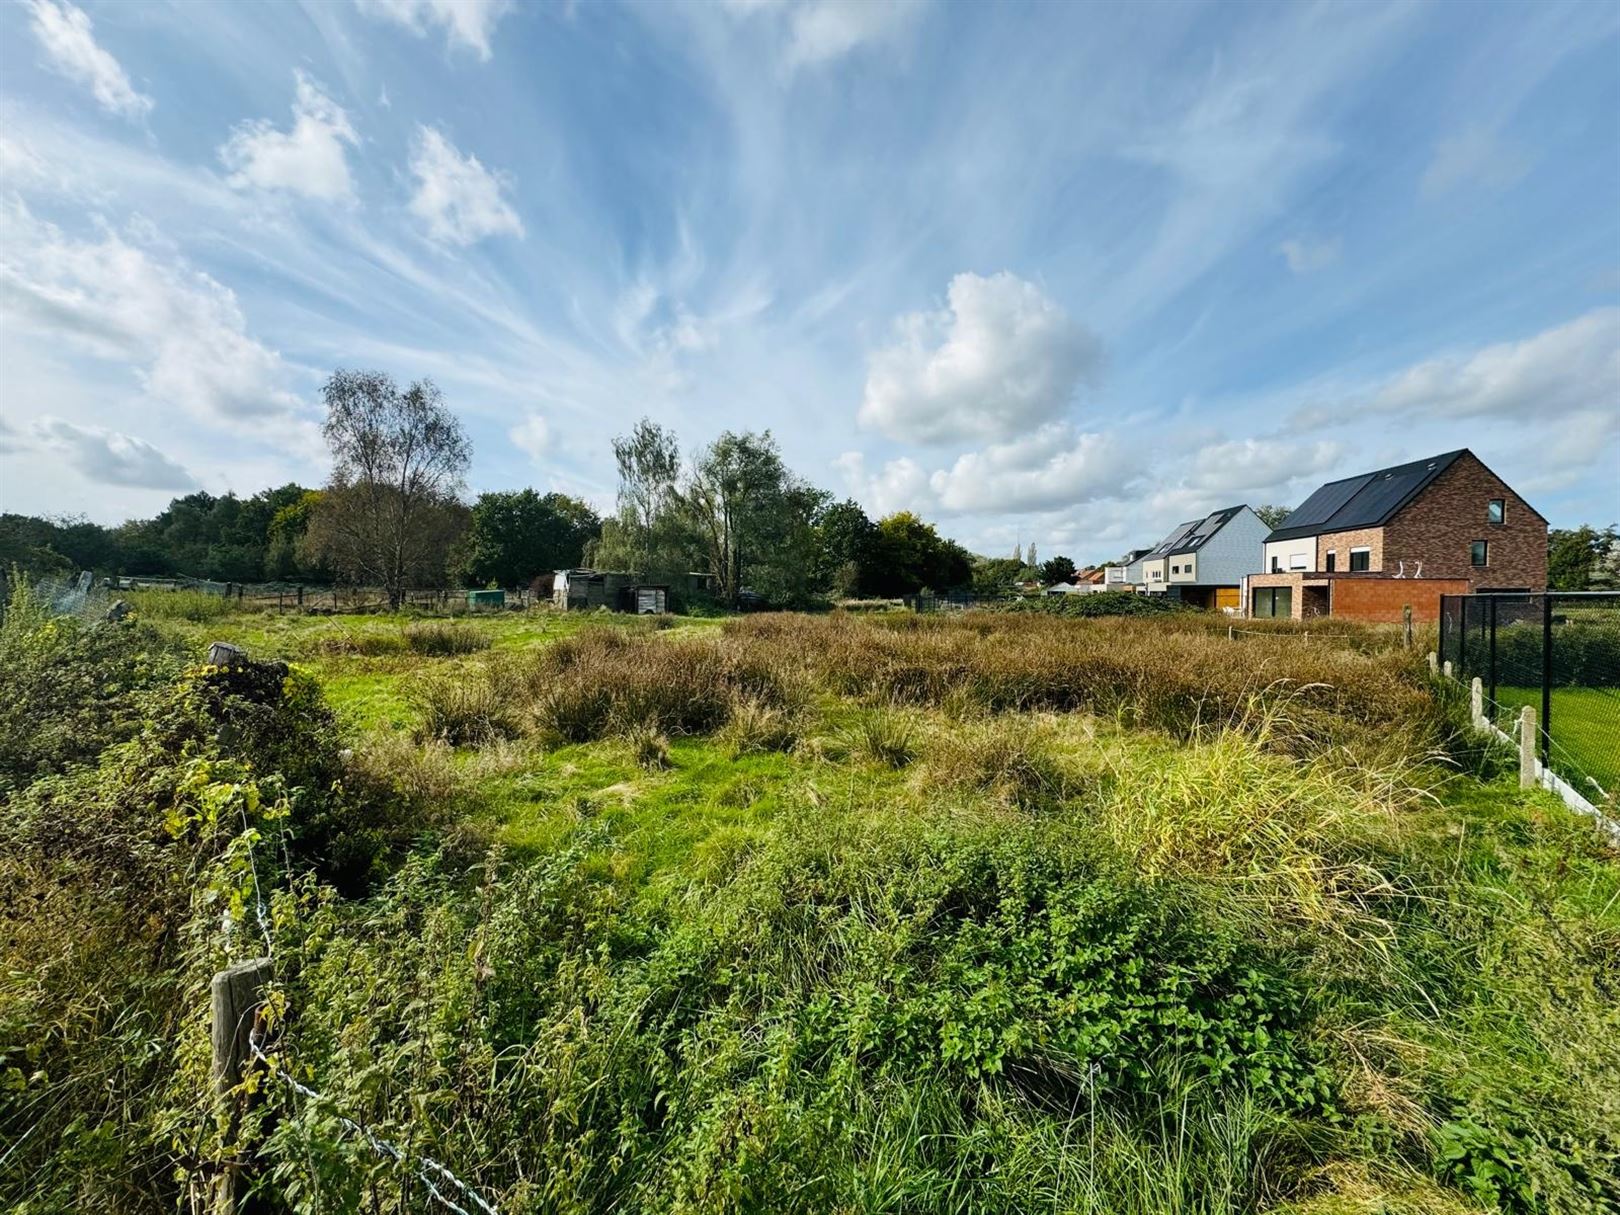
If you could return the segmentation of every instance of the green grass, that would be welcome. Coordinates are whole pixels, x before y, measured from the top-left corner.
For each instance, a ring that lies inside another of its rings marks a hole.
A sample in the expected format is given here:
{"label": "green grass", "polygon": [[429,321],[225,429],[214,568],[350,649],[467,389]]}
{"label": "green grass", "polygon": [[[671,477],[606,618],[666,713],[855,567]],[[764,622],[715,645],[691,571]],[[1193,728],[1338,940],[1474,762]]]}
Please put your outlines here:
{"label": "green grass", "polygon": [[[308,671],[339,714],[336,730],[273,704],[245,717],[264,749],[227,756],[244,736],[154,704],[151,729],[101,771],[36,788],[0,817],[1,926],[17,953],[0,976],[0,1131],[41,1124],[0,1203],[178,1206],[173,1175],[217,1152],[200,993],[225,952],[220,907],[248,916],[255,882],[267,887],[278,968],[273,1051],[330,1099],[314,1106],[270,1088],[256,1150],[293,1210],[419,1210],[395,1165],[372,1159],[330,1116],[339,1109],[451,1165],[505,1212],[1291,1212],[1297,1215],[1588,1212],[1620,1193],[1620,1012],[1612,961],[1620,930],[1620,857],[1548,793],[1521,793],[1495,753],[1435,754],[1448,741],[1420,666],[1372,632],[1327,645],[1245,648],[1180,621],[1065,621],[1052,618],[678,621],[661,630],[626,618],[510,613],[473,620],[490,647],[441,657],[393,647],[406,618],[234,617],[164,622],[194,650],[217,636]],[[512,701],[514,725],[466,747],[423,736],[413,697],[440,678],[471,680]],[[544,728],[536,699],[558,681],[586,689],[610,679],[621,714],[577,715],[571,742]],[[337,889],[316,826],[345,848],[376,850],[368,883]],[[165,901],[125,908],[164,848],[179,849]],[[293,765],[288,816],[276,818],[275,762]],[[236,817],[260,835],[257,869],[244,865]],[[722,683],[723,711],[681,714]],[[58,867],[82,831],[90,863]],[[15,1066],[6,1035],[31,1052]]]}
{"label": "green grass", "polygon": [[[1620,688],[1555,687],[1551,695],[1552,767],[1583,792],[1591,794],[1590,782],[1595,782],[1604,794],[1620,797]],[[1542,708],[1541,689],[1502,687],[1497,689],[1497,701],[1511,712],[1528,704],[1540,715]]]}

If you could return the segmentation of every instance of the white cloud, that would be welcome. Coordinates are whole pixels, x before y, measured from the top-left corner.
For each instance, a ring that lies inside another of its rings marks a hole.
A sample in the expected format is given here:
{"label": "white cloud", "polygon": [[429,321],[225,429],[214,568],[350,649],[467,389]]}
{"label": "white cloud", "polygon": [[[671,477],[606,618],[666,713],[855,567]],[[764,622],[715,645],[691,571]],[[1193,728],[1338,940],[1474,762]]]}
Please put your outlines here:
{"label": "white cloud", "polygon": [[551,441],[550,427],[545,418],[540,413],[530,413],[519,423],[508,431],[508,437],[512,443],[525,452],[533,461],[539,462],[550,449]]}
{"label": "white cloud", "polygon": [[788,67],[828,63],[863,47],[896,41],[926,8],[926,0],[725,0],[724,8],[741,19],[764,15],[781,25],[784,41],[783,58]]}
{"label": "white cloud", "polygon": [[1193,458],[1191,471],[1186,481],[1187,487],[1202,493],[1231,494],[1249,490],[1274,491],[1297,479],[1315,478],[1334,467],[1345,453],[1344,445],[1333,441],[1303,442],[1252,438],[1211,444],[1200,449]]}
{"label": "white cloud", "polygon": [[489,60],[492,54],[490,40],[496,24],[511,7],[510,0],[357,0],[357,7],[366,15],[393,21],[409,29],[419,36],[425,36],[433,26],[441,27],[449,44],[473,50],[482,60]]}
{"label": "white cloud", "polygon": [[348,201],[354,194],[345,145],[358,145],[358,136],[345,111],[332,100],[302,71],[294,70],[296,89],[291,130],[279,132],[268,119],[240,123],[218,153],[230,173],[230,185],[240,188],[278,189],[325,201]]}
{"label": "white cloud", "polygon": [[904,315],[896,324],[896,343],[871,354],[859,422],[898,440],[938,442],[965,439],[1006,439],[1061,416],[1082,383],[1096,380],[1102,365],[1101,342],[1034,285],[1004,271],[988,278],[971,273],[958,274],[951,282],[945,309]]}
{"label": "white cloud", "polygon": [[1473,128],[1438,142],[1433,155],[1420,181],[1420,194],[1426,198],[1436,198],[1462,187],[1504,189],[1517,183],[1529,171],[1529,158],[1525,153],[1505,143],[1496,134],[1481,128]]}
{"label": "white cloud", "polygon": [[1061,509],[1119,491],[1127,472],[1116,443],[1107,434],[1079,433],[1067,424],[1053,423],[1030,435],[960,456],[948,470],[935,471],[929,482],[942,511],[949,513],[997,513]]}
{"label": "white cloud", "polygon": [[292,372],[278,355],[250,337],[234,294],[207,274],[193,270],[167,252],[162,255],[107,230],[95,241],[72,240],[53,225],[37,220],[18,202],[0,206],[0,317],[7,327],[29,331],[105,360],[131,363],[147,395],[159,406],[177,406],[199,419],[275,427],[282,431],[298,401],[286,387]]}
{"label": "white cloud", "polygon": [[833,460],[833,466],[841,475],[848,493],[860,502],[877,518],[904,510],[925,513],[933,510],[936,505],[927,473],[915,460],[905,457],[885,462],[881,470],[875,473],[869,472],[863,454],[856,451],[847,451]]}
{"label": "white cloud", "polygon": [[49,57],[51,67],[67,78],[90,89],[98,103],[110,113],[137,120],[149,113],[154,105],[153,99],[137,91],[116,59],[94,41],[91,19],[84,11],[65,0],[31,0],[32,30]]}
{"label": "white cloud", "polygon": [[2,418],[0,418],[0,454],[11,454],[24,450],[26,445],[25,441],[21,433]]}
{"label": "white cloud", "polygon": [[1496,344],[1465,353],[1443,355],[1419,363],[1387,379],[1371,393],[1371,406],[1382,411],[1419,412],[1448,417],[1500,417],[1538,424],[1545,417],[1594,410],[1613,412],[1620,410],[1620,307],[1604,307],[1524,340]]}
{"label": "white cloud", "polygon": [[878,515],[905,509],[938,514],[996,514],[1057,510],[1120,492],[1127,474],[1117,442],[1107,434],[1080,433],[1065,423],[1046,424],[1030,435],[959,456],[950,467],[928,473],[916,460],[905,456],[885,462],[879,471],[870,472],[860,452],[846,452],[834,461],[849,491]]}
{"label": "white cloud", "polygon": [[144,440],[100,427],[77,425],[59,418],[47,416],[36,421],[32,431],[42,443],[64,455],[69,462],[92,481],[118,486],[162,490],[188,490],[196,487],[196,480],[184,467]]}
{"label": "white cloud", "polygon": [[1278,247],[1278,252],[1282,254],[1290,270],[1296,274],[1307,274],[1327,268],[1339,260],[1342,250],[1342,241],[1337,237],[1314,240],[1303,236],[1284,240]]}
{"label": "white cloud", "polygon": [[438,129],[421,125],[414,140],[410,168],[418,183],[409,210],[425,223],[434,240],[465,246],[491,235],[524,236],[524,228],[515,210],[503,195],[504,178],[486,169],[474,156],[461,154]]}

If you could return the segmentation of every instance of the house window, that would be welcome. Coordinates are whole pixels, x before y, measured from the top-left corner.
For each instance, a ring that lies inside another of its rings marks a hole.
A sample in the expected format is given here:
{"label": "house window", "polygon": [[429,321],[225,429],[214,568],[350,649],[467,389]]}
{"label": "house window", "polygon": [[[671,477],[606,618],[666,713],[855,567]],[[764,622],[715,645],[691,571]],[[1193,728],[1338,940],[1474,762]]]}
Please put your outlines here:
{"label": "house window", "polygon": [[1365,572],[1370,570],[1370,547],[1351,548],[1350,553],[1349,568],[1350,572]]}
{"label": "house window", "polygon": [[1487,505],[1487,522],[1492,525],[1500,525],[1504,523],[1505,517],[1505,503],[1503,499],[1491,499]]}
{"label": "house window", "polygon": [[1479,567],[1484,567],[1488,565],[1488,542],[1484,540],[1476,540],[1471,543],[1470,556],[1472,566]]}
{"label": "house window", "polygon": [[1328,550],[1326,554],[1325,563],[1325,568],[1327,572],[1336,572],[1336,559],[1337,555],[1335,550]]}
{"label": "house window", "polygon": [[1290,556],[1290,570],[1303,570],[1307,569],[1307,557],[1303,554],[1294,554]]}
{"label": "house window", "polygon": [[1271,559],[1271,573],[1282,573],[1282,566],[1281,557],[1274,555]]}

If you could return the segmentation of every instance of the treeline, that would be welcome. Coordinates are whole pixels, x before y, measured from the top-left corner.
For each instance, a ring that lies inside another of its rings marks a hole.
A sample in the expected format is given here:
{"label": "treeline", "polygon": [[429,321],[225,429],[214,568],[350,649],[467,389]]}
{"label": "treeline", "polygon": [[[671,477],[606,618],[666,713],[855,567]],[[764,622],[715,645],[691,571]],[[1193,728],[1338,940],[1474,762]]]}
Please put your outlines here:
{"label": "treeline", "polygon": [[675,434],[646,419],[612,444],[619,475],[616,509],[606,520],[580,498],[528,489],[479,494],[469,505],[463,492],[471,442],[435,386],[424,380],[402,389],[383,373],[338,371],[322,389],[333,474],[320,489],[291,483],[244,498],[198,492],[175,498],[157,517],[108,527],[81,520],[0,514],[0,569],[19,567],[33,576],[70,576],[76,572],[216,580],[382,586],[395,601],[408,589],[449,586],[522,586],[543,573],[580,564],[636,571],[649,580],[677,582],[694,572],[708,574],[716,599],[732,605],[751,598],[788,607],[828,596],[889,596],[1009,581],[1022,562],[984,562],[913,514],[902,512],[874,521],[854,501],[840,501],[788,469],[770,432],[725,432],[708,445],[683,452]]}

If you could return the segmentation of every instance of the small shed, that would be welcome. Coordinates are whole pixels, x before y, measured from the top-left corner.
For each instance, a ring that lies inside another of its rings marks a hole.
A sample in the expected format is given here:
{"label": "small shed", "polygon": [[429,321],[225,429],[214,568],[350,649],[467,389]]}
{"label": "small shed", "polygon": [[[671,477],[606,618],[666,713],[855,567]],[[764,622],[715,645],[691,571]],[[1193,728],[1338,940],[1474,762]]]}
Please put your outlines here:
{"label": "small shed", "polygon": [[505,604],[505,591],[500,589],[468,590],[466,600],[468,608],[503,608]]}
{"label": "small shed", "polygon": [[669,586],[658,584],[635,584],[621,589],[619,606],[620,610],[640,615],[658,615],[667,614]]}
{"label": "small shed", "polygon": [[624,571],[602,571],[586,568],[557,570],[553,580],[552,603],[558,610],[593,610],[603,607],[613,610],[627,610],[620,602],[622,591],[635,584],[635,574]]}

